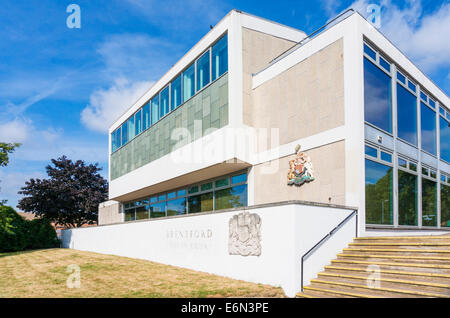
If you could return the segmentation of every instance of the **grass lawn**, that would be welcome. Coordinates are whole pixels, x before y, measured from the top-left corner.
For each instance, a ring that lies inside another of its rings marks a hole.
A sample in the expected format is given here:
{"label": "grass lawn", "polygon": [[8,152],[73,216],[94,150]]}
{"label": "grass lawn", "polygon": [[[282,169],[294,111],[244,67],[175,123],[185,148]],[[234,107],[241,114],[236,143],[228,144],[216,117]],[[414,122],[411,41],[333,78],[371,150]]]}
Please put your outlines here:
{"label": "grass lawn", "polygon": [[[285,297],[281,288],[265,285],[245,282],[177,267],[165,265],[144,260],[65,249],[50,249],[12,253],[0,253],[0,297],[148,297]],[[67,265],[75,264],[80,267],[81,279],[80,288],[68,288],[66,282],[71,273],[67,271]]]}

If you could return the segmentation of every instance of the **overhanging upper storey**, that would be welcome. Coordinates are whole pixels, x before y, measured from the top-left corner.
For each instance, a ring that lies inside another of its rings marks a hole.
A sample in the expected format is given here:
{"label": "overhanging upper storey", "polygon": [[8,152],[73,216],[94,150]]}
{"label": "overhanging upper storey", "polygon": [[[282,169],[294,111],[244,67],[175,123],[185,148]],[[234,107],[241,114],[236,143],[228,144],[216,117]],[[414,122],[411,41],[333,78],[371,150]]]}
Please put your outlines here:
{"label": "overhanging upper storey", "polygon": [[[163,160],[168,170],[171,164],[167,161],[173,151],[181,149],[215,131],[227,127],[238,127],[243,125],[242,102],[243,73],[242,58],[242,41],[244,28],[275,38],[283,39],[294,44],[306,35],[298,30],[233,10],[212,29],[184,56],[147,92],[110,127],[110,149],[109,153],[110,189],[111,198],[116,198],[128,191],[135,191],[144,187],[148,188],[156,182],[164,182],[164,174],[160,174],[161,165],[156,161]],[[144,184],[134,182],[136,174],[145,175],[156,173],[155,169],[158,169],[159,178]],[[233,158],[240,159],[236,153],[227,151],[214,162],[209,161],[201,167],[218,164]],[[197,164],[184,165],[184,169],[179,175],[187,174],[200,168]],[[268,61],[278,54],[276,47],[268,53]],[[114,191],[120,189],[116,185],[126,182],[128,190]],[[126,176],[132,172],[132,176]]]}

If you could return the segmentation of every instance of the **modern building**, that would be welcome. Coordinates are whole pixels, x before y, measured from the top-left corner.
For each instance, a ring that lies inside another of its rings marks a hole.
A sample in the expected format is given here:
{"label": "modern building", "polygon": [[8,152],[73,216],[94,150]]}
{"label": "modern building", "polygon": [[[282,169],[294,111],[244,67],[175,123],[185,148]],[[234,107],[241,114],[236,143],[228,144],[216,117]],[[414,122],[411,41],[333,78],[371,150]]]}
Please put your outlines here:
{"label": "modern building", "polygon": [[[359,235],[438,234],[450,231],[450,105],[448,96],[379,31],[356,12],[349,12],[330,22],[320,31],[308,36],[304,32],[238,11],[233,10],[214,27],[157,82],[110,127],[109,178],[109,200],[99,207],[99,221],[101,231],[112,231],[131,224],[155,228],[175,225],[183,230],[165,231],[165,240],[184,232],[183,222],[192,227],[197,223],[206,226],[202,235],[208,236],[208,226],[223,212],[234,214],[240,210],[257,211],[261,218],[261,226],[277,226],[271,235],[261,238],[263,244],[269,244],[292,224],[298,225],[287,239],[292,240],[299,235],[300,243],[290,242],[295,250],[290,265],[295,287],[277,280],[290,295],[297,288],[300,256],[344,218],[325,215],[299,231],[307,218],[319,216],[314,209],[359,210],[350,237],[356,224]],[[282,209],[289,209],[308,212],[301,217],[290,216],[283,220]],[[229,272],[193,265],[192,268],[233,276]],[[334,247],[341,249],[349,240],[343,237]],[[254,281],[275,283],[269,279],[249,278]],[[115,252],[112,243],[104,252]],[[140,257],[138,252],[121,254]],[[141,249],[152,249],[139,242]],[[142,240],[134,234],[133,240]],[[244,274],[234,276],[246,279]]]}

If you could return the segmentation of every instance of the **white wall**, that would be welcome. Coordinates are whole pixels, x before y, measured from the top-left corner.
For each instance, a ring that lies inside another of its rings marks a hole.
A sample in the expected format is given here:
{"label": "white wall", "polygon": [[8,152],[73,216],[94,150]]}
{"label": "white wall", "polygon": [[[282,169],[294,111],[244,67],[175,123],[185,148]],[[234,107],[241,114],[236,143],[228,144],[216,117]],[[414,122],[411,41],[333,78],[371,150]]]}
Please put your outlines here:
{"label": "white wall", "polygon": [[[231,217],[243,211],[216,212],[184,217],[178,217],[86,228],[67,230],[63,231],[63,247],[108,254],[144,259],[252,282],[281,286],[288,296],[292,297],[300,290],[301,256],[313,246],[327,233],[353,211],[323,206],[315,206],[289,203],[277,206],[267,206],[248,209],[249,213],[257,213],[261,218],[262,251],[260,256],[228,255],[228,223]],[[325,254],[320,249],[315,256],[307,261],[308,271],[305,276],[305,281],[316,275],[353,237],[355,233],[353,224],[352,231],[346,228],[333,238],[332,248],[325,246]],[[178,231],[193,233],[193,237],[181,238],[171,234]],[[330,251],[334,254],[330,257]]]}

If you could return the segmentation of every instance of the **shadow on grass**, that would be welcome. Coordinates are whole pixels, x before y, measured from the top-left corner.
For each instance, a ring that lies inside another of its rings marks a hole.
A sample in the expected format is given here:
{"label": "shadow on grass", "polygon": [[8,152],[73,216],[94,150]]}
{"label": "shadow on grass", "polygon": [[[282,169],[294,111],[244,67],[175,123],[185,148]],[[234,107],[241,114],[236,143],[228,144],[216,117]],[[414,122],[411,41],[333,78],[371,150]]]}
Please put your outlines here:
{"label": "shadow on grass", "polygon": [[28,250],[22,251],[10,252],[0,253],[0,258],[10,256],[20,255],[25,254],[33,253],[46,250],[54,250],[59,248],[49,248],[47,249],[40,249]]}

